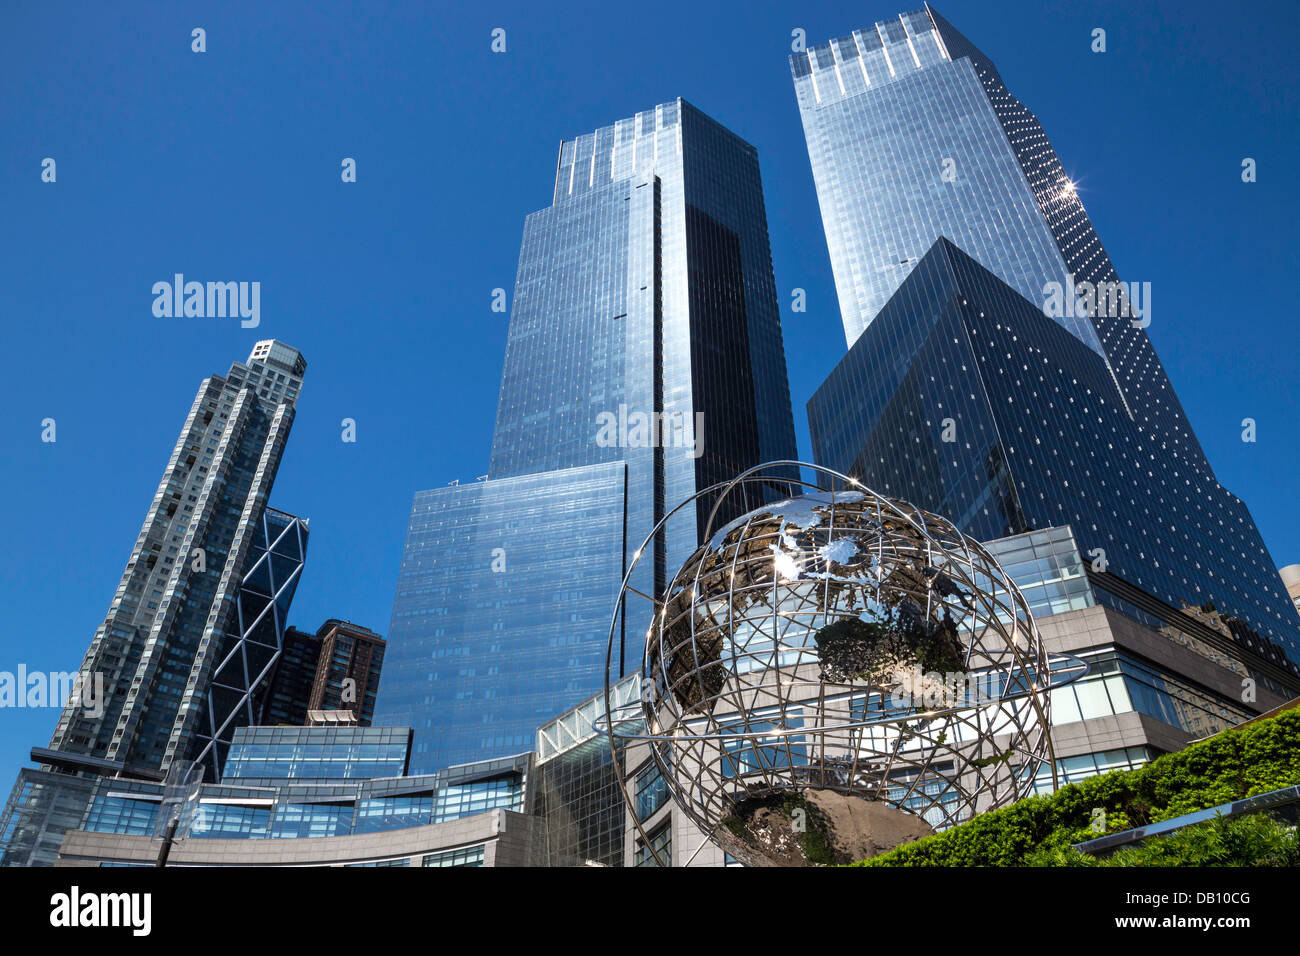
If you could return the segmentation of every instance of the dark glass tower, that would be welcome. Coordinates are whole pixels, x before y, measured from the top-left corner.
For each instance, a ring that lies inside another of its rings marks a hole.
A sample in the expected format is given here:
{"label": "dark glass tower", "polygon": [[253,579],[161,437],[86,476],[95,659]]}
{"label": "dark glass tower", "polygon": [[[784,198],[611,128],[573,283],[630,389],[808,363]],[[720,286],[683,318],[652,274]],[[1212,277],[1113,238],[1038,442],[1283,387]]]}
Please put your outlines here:
{"label": "dark glass tower", "polygon": [[1099,548],[1105,559],[1097,567],[1174,606],[1211,604],[1259,633],[1240,633],[1244,647],[1299,675],[1300,625],[1248,509],[1234,495],[1166,455],[1150,455],[1146,438],[1126,410],[1104,360],[947,240],[941,238],[921,260],[807,404],[816,461],[857,477],[870,487],[949,517],[966,532],[982,540],[1070,524],[1083,553],[1095,562]]}
{"label": "dark glass tower", "polygon": [[[757,156],[754,148],[679,98],[560,145],[552,204],[525,220],[488,480],[417,494],[397,592],[376,722],[415,727],[415,772],[532,749],[535,728],[601,686],[609,618],[630,555],[669,508],[700,489],[767,460],[795,457],[794,432]],[[709,503],[671,519],[634,586],[647,595],[662,589],[667,572],[695,549]],[[640,635],[621,627],[621,665],[632,666],[640,652]]]}
{"label": "dark glass tower", "polygon": [[321,651],[321,640],[316,634],[289,627],[283,634],[280,653],[268,690],[264,697],[262,712],[257,723],[264,726],[286,725],[305,726],[307,721],[307,713]]}
{"label": "dark glass tower", "polygon": [[102,678],[105,698],[93,710],[74,698],[64,707],[49,747],[32,750],[40,770],[23,770],[0,819],[0,857],[7,866],[52,862],[64,829],[77,824],[89,777],[111,774],[161,780],[176,762],[197,760],[210,780],[216,778],[235,727],[253,723],[277,655],[287,613],[305,557],[306,522],[266,506],[294,416],[306,364],[300,352],[275,340],[257,342],[246,363],[235,362],[226,376],[209,376],[200,386],[153,499],[104,623],[97,629],[79,673]]}

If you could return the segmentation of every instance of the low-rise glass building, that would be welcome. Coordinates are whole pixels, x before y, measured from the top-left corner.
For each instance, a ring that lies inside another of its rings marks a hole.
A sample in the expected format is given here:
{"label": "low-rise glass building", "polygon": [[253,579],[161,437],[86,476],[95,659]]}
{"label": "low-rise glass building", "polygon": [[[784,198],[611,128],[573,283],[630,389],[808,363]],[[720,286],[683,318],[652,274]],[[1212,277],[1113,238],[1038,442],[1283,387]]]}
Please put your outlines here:
{"label": "low-rise glass building", "polygon": [[[526,863],[530,822],[524,814],[532,754],[458,766],[428,775],[406,776],[411,736],[410,728],[337,727],[254,727],[237,730],[221,783],[197,785],[178,795],[168,784],[106,778],[97,784],[79,830],[69,835],[61,851],[62,863],[151,863],[169,842],[168,865],[485,865],[498,863],[495,840],[504,831],[518,836],[515,865]],[[296,841],[272,860],[265,851],[238,844],[263,841]],[[167,835],[170,821],[177,822],[174,834]]]}

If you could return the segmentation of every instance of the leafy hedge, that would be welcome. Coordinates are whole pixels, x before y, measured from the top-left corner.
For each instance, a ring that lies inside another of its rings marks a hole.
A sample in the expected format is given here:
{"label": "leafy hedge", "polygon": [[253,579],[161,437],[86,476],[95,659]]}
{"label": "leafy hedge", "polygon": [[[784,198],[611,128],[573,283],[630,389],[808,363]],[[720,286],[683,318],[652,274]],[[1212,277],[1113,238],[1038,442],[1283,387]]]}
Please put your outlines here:
{"label": "leafy hedge", "polygon": [[1114,771],[1063,787],[1053,795],[1032,797],[984,814],[948,830],[852,865],[859,866],[995,866],[1064,865],[1080,855],[1069,845],[1102,835],[1092,828],[1095,808],[1105,810],[1106,832],[1116,832],[1300,783],[1300,709],[1293,708],[1272,718],[1220,734],[1131,771]]}
{"label": "leafy hedge", "polygon": [[1221,817],[1184,828],[1164,837],[1148,839],[1101,858],[1071,849],[1056,850],[1031,858],[1032,862],[1048,865],[1086,867],[1187,866],[1256,866],[1289,867],[1300,866],[1300,829],[1282,824],[1261,812],[1233,817]]}

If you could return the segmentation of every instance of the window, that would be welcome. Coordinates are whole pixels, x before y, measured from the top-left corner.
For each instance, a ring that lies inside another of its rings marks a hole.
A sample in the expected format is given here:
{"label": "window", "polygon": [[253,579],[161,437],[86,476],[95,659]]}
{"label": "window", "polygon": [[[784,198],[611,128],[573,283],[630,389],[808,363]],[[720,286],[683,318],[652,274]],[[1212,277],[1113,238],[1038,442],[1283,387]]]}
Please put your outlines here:
{"label": "window", "polygon": [[656,867],[660,865],[655,856],[655,852],[667,867],[672,865],[671,852],[671,821],[667,821],[655,831],[650,834],[648,846],[642,839],[638,838],[635,851],[634,866],[639,867]]}
{"label": "window", "polygon": [[460,867],[467,868],[480,867],[484,866],[485,845],[479,845],[475,847],[425,855],[421,863],[421,867]]}
{"label": "window", "polygon": [[653,760],[637,774],[635,781],[635,794],[638,819],[644,821],[654,814],[667,802],[668,794],[667,786]]}

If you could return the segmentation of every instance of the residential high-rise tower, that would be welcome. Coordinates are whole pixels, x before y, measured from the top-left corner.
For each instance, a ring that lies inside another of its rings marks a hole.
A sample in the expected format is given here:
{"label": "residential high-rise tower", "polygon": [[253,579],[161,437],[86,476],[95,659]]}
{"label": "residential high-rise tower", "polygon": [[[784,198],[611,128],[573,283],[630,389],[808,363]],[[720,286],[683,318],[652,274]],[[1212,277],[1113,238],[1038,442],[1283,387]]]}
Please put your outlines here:
{"label": "residential high-rise tower", "polygon": [[253,722],[260,706],[254,699],[270,674],[305,555],[306,522],[266,506],[294,416],[306,364],[299,351],[275,340],[257,342],[246,363],[235,362],[226,376],[210,376],[200,385],[168,462],[104,622],[98,628],[79,671],[87,685],[104,687],[93,709],[82,696],[68,699],[49,746],[31,752],[40,770],[23,770],[0,820],[0,850],[7,865],[51,861],[65,825],[73,825],[88,776],[119,775],[162,780],[177,761],[195,761],[209,779],[215,779],[235,727]]}
{"label": "residential high-rise tower", "polygon": [[318,632],[320,643],[320,659],[314,676],[308,710],[345,710],[353,712],[360,726],[369,726],[373,716],[387,642],[377,633],[348,621],[329,619]]}

